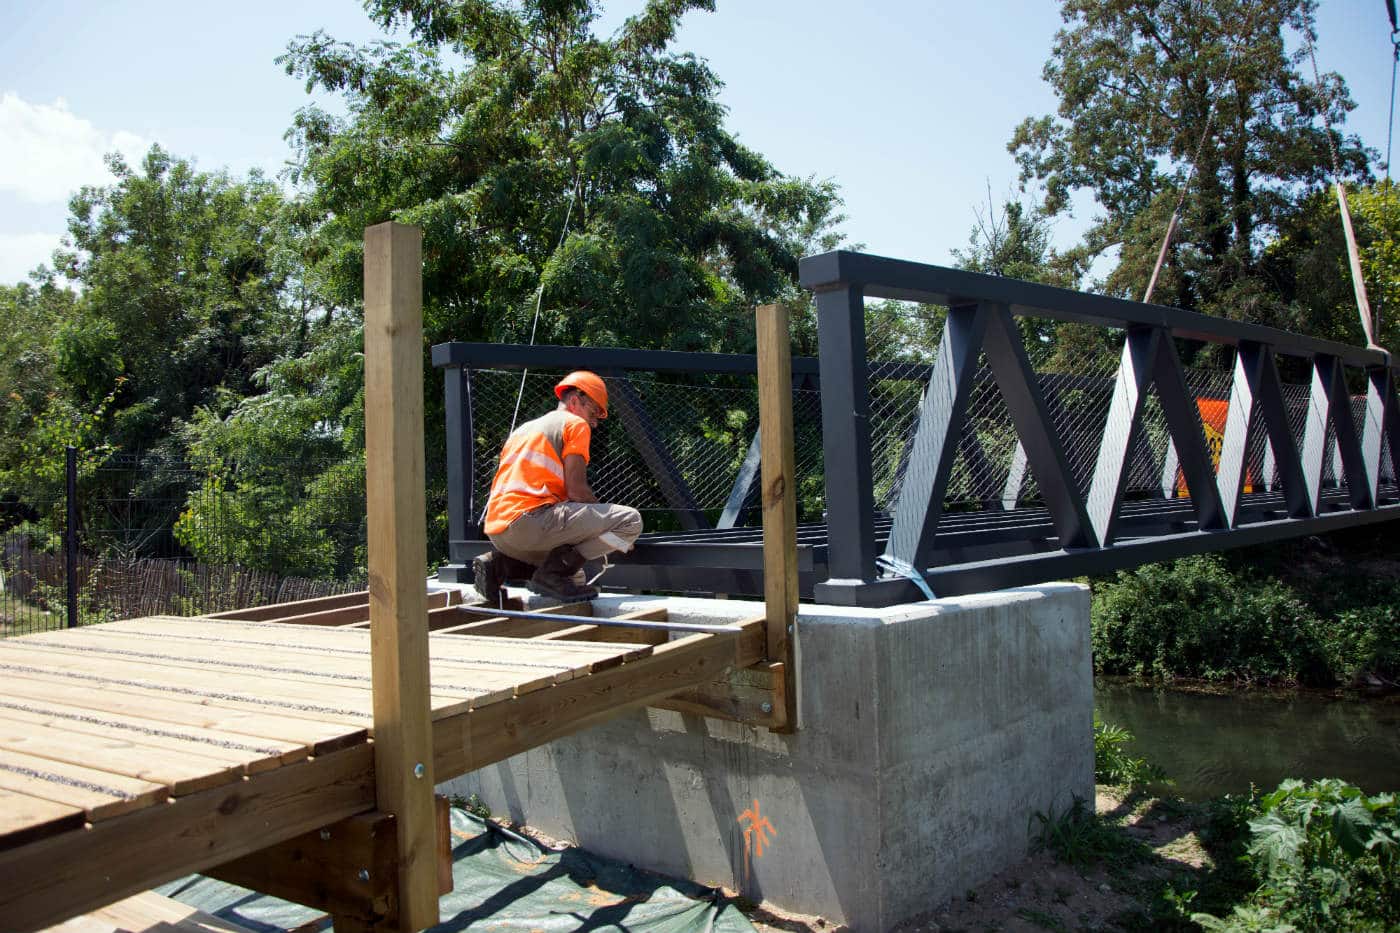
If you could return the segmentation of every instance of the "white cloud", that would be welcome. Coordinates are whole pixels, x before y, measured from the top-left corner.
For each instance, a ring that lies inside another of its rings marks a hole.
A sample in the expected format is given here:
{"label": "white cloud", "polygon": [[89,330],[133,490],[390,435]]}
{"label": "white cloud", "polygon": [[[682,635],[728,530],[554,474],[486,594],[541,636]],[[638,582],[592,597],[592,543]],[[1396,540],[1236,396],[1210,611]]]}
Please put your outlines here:
{"label": "white cloud", "polygon": [[0,148],[0,191],[12,191],[25,200],[37,203],[63,203],[84,184],[108,184],[113,180],[102,159],[105,153],[118,150],[130,161],[137,161],[149,145],[137,135],[126,131],[106,132],[70,111],[65,100],[58,98],[51,104],[32,104],[7,91],[0,99],[0,136],[5,142]]}
{"label": "white cloud", "polygon": [[28,273],[40,264],[49,264],[52,252],[59,246],[62,233],[37,233],[0,234],[0,284],[11,285],[27,281]]}

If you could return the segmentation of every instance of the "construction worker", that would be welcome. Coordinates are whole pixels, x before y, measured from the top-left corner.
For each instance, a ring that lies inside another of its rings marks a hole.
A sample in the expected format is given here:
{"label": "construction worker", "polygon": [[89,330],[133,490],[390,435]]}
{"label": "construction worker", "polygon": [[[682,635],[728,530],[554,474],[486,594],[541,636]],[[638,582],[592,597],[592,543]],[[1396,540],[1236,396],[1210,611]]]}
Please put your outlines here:
{"label": "construction worker", "polygon": [[588,584],[582,570],[584,563],[615,551],[628,552],[643,529],[639,511],[627,506],[599,503],[586,478],[592,431],[607,416],[608,394],[603,379],[590,371],[575,371],[555,385],[558,408],[515,429],[504,444],[489,498],[484,528],[495,549],[473,560],[474,587],[489,603],[496,604],[504,581],[530,574],[527,585],[532,592],[567,602],[596,598],[598,589]]}

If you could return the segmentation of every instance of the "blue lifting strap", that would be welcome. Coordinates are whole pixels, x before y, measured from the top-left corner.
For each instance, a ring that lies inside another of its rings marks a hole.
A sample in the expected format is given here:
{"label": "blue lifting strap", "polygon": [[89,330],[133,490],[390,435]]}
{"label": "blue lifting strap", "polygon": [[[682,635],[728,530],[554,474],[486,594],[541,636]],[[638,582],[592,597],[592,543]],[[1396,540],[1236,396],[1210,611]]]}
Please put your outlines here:
{"label": "blue lifting strap", "polygon": [[928,601],[933,601],[937,598],[923,574],[906,561],[900,558],[885,554],[876,558],[876,564],[883,569],[911,580],[921,591]]}

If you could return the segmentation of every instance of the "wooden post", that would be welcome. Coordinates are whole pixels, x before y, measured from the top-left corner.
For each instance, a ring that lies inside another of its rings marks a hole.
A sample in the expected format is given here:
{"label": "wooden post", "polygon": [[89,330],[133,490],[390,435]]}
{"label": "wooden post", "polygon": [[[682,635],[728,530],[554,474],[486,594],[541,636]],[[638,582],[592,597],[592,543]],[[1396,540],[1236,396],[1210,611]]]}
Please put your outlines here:
{"label": "wooden post", "polygon": [[423,358],[421,304],[421,229],[385,222],[365,230],[365,417],[369,578],[376,793],[377,808],[396,817],[400,901],[396,928],[406,933],[439,923],[435,838],[436,834],[426,599],[425,487],[423,415]]}
{"label": "wooden post", "polygon": [[791,357],[788,309],[781,304],[759,306],[756,317],[757,357],[759,391],[761,468],[767,660],[784,663],[783,697],[785,727],[776,731],[793,732],[799,727],[797,608],[799,600],[796,542],[795,474],[792,402]]}

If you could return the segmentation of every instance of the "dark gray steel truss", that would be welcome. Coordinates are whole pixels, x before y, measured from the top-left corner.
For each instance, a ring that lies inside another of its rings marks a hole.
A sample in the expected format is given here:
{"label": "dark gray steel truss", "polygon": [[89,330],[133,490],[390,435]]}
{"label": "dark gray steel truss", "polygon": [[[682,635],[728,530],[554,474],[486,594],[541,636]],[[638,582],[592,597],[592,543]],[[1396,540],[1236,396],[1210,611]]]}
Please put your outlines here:
{"label": "dark gray steel truss", "polygon": [[[798,527],[799,584],[803,596],[838,605],[889,605],[923,598],[908,573],[919,573],[938,595],[957,595],[1132,567],[1140,564],[1400,518],[1400,502],[1392,466],[1400,461],[1400,416],[1393,370],[1382,353],[1195,313],[956,270],[840,251],[807,258],[800,265],[801,283],[815,293],[820,356],[793,359],[794,384],[820,387],[826,521]],[[604,578],[604,584],[638,589],[758,595],[762,592],[762,529],[739,525],[757,475],[759,444],[755,433],[715,528],[709,526],[636,393],[621,380],[616,403],[629,436],[685,530],[645,536]],[[755,374],[753,356],[563,347],[533,347],[453,343],[433,347],[433,362],[446,370],[450,561],[442,576],[457,580],[473,555],[490,546],[471,525],[472,368],[590,368],[617,378],[631,372]],[[879,362],[880,378],[921,382],[924,390],[912,434],[900,453],[898,494],[889,513],[877,510],[874,485],[865,299],[889,298],[947,307],[946,325],[933,364]],[[1056,427],[1062,394],[1106,388],[1102,377],[1035,373],[1016,323],[1023,316],[1095,325],[1122,331],[1123,347],[1091,473],[1080,483]],[[974,511],[949,511],[946,495],[956,462],[973,463],[985,478],[988,455],[969,422],[969,399],[981,378],[994,381],[1018,441],[999,487],[981,481]],[[1217,462],[1213,460],[1176,345],[1182,339],[1234,347],[1235,364]],[[1133,455],[1143,445],[1148,398],[1154,398],[1167,434],[1160,475],[1129,489]],[[1279,356],[1303,360],[1312,376],[1302,430],[1295,432],[1279,371]],[[1345,368],[1364,373],[1366,390],[1354,422]],[[1263,444],[1263,476],[1252,476],[1247,458]],[[1039,492],[1033,505],[1018,504],[1030,478]]]}

